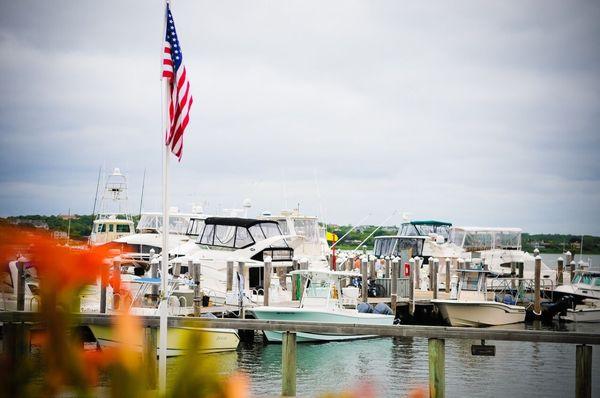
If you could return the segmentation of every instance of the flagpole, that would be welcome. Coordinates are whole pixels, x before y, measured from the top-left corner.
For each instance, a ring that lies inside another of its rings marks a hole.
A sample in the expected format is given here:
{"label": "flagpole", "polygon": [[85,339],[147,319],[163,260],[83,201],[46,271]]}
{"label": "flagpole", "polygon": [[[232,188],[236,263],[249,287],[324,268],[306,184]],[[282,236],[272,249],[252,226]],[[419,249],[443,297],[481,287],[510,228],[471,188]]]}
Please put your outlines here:
{"label": "flagpole", "polygon": [[[169,148],[166,144],[166,137],[169,117],[167,105],[169,100],[168,95],[168,79],[161,77],[162,103],[162,132],[161,136],[163,148],[163,171],[162,175],[163,197],[163,215],[162,244],[161,291],[159,307],[160,318],[159,333],[159,391],[163,396],[166,391],[166,369],[167,335],[168,328],[167,319],[167,313],[168,309],[167,300],[167,285],[169,254],[168,241],[169,231],[168,180]],[[166,27],[166,11],[168,0],[165,0],[163,11],[163,26],[161,46],[162,53],[164,46]]]}

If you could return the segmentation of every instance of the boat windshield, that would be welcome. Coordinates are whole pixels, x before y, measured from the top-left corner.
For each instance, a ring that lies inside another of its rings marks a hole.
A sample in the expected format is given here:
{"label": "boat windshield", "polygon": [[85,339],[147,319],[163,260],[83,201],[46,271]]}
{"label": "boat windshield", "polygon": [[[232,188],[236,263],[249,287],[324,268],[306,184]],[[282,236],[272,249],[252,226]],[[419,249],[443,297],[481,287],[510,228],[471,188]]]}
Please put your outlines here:
{"label": "boat windshield", "polygon": [[204,226],[204,221],[200,219],[194,218],[189,221],[189,224],[186,233],[186,235],[193,236],[199,236]]}
{"label": "boat windshield", "polygon": [[309,285],[306,289],[305,293],[307,298],[328,298],[330,290],[330,282],[324,281],[319,281],[311,280]]}
{"label": "boat windshield", "polygon": [[[591,285],[592,279],[591,275],[585,274],[576,274],[573,279],[571,283],[575,284],[576,283]],[[600,279],[597,280],[600,281]]]}
{"label": "boat windshield", "polygon": [[[157,214],[142,214],[137,226],[137,230],[141,233],[160,233],[162,230],[162,224],[163,218],[162,214],[155,213]],[[184,234],[187,232],[189,223],[189,218],[181,215],[169,215],[169,233],[174,234]]]}
{"label": "boat windshield", "polygon": [[312,243],[319,243],[319,231],[316,219],[293,219],[295,233],[305,238],[307,242]]}
{"label": "boat windshield", "polygon": [[[243,225],[211,224],[206,224],[198,241],[201,244],[221,247],[233,249],[238,249],[245,248],[263,240],[273,237],[282,235],[281,231],[277,223],[269,222],[260,222],[252,225],[249,228]],[[278,247],[282,246],[287,247],[287,243],[283,239],[278,243]]]}
{"label": "boat windshield", "polygon": [[446,240],[448,240],[450,232],[450,224],[429,221],[429,223],[425,222],[407,223],[403,223],[400,228],[398,234],[400,236],[427,236],[432,233],[440,235]]}
{"label": "boat windshield", "polygon": [[409,250],[409,257],[418,256],[422,255],[424,238],[409,238],[387,237],[376,237],[375,240],[374,251],[374,255],[378,257],[395,256],[400,256],[402,251]]}
{"label": "boat windshield", "polygon": [[472,229],[452,228],[450,235],[450,241],[455,244],[463,248],[467,251],[478,251],[495,249],[514,250],[521,250],[521,231],[516,229],[509,229],[505,230],[499,229]]}

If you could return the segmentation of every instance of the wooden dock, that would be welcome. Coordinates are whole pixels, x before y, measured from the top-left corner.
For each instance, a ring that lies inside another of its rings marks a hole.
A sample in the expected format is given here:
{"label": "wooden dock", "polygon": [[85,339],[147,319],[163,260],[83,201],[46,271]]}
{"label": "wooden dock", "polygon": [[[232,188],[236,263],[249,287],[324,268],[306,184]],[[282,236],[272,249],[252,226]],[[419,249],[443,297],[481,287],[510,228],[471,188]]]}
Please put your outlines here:
{"label": "wooden dock", "polygon": [[[577,344],[575,363],[576,373],[576,387],[575,396],[579,398],[591,397],[591,363],[592,345],[600,345],[600,333],[565,332],[529,330],[490,329],[408,325],[378,326],[351,324],[254,320],[250,319],[211,319],[187,317],[168,317],[169,327],[228,328],[242,330],[263,330],[284,332],[282,347],[282,396],[296,396],[296,334],[301,332],[358,335],[370,335],[396,337],[427,338],[429,346],[430,397],[445,397],[445,339],[492,340],[568,344]],[[3,325],[5,347],[9,355],[19,356],[28,352],[28,331],[31,326],[42,327],[39,313],[21,312],[1,312],[0,319]],[[116,315],[96,314],[73,314],[71,318],[74,326],[81,325],[113,325]],[[159,316],[139,316],[141,324],[149,330],[144,341],[145,346],[155,349],[157,333],[153,332],[159,325]]]}

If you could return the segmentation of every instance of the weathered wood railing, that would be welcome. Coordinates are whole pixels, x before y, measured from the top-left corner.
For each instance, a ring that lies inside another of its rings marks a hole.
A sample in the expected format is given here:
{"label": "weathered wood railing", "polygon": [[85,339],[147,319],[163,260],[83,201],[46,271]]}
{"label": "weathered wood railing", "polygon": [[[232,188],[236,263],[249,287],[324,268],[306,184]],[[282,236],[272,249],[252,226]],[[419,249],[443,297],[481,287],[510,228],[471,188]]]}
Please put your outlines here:
{"label": "weathered wood railing", "polygon": [[[541,331],[543,330],[514,330],[407,325],[387,326],[307,322],[271,321],[248,319],[210,319],[186,317],[169,317],[168,321],[169,327],[227,328],[245,330],[283,331],[282,358],[282,395],[287,396],[294,396],[296,391],[295,374],[296,364],[296,333],[300,332],[398,337],[428,338],[429,342],[429,363],[430,397],[444,397],[445,381],[444,373],[445,365],[445,339],[460,339],[513,341],[547,343],[576,344],[576,397],[591,397],[591,363],[592,345],[600,345],[600,333]],[[27,337],[29,326],[40,323],[39,313],[23,312],[0,312],[0,320],[3,324],[5,348],[20,353],[26,352],[28,347]],[[145,328],[149,328],[144,341],[146,356],[152,357],[149,353],[156,348],[156,334],[153,330],[159,327],[159,316],[139,316],[141,323]],[[115,315],[98,314],[73,314],[72,321],[74,325],[112,325]]]}

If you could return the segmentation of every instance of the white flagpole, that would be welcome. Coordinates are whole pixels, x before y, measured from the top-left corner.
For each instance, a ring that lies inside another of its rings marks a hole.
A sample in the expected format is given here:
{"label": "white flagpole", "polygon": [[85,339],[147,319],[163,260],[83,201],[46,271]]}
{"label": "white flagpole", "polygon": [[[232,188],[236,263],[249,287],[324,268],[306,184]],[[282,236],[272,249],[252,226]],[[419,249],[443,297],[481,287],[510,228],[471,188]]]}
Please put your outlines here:
{"label": "white flagpole", "polygon": [[[168,83],[167,79],[161,77],[162,97],[162,132],[161,137],[164,148],[162,181],[163,191],[163,213],[162,246],[161,289],[159,308],[160,315],[159,336],[159,391],[163,396],[166,391],[166,372],[167,332],[168,328],[167,319],[167,285],[169,254],[168,242],[169,230],[168,181],[169,148],[165,141],[169,123],[168,106],[169,96]],[[165,0],[163,11],[163,26],[161,46],[161,64],[163,55],[166,27],[166,9],[168,0]]]}

